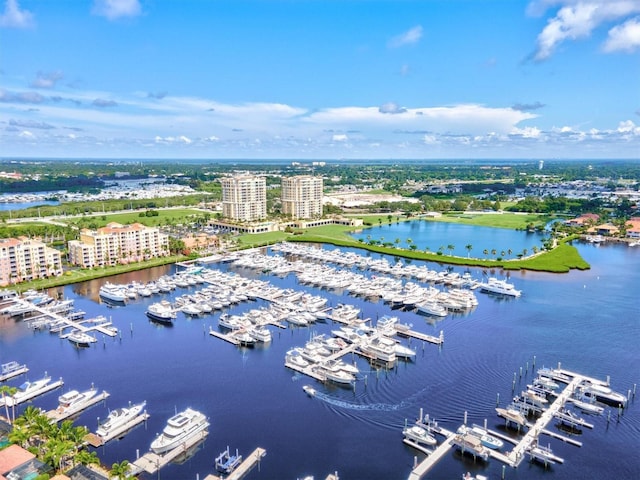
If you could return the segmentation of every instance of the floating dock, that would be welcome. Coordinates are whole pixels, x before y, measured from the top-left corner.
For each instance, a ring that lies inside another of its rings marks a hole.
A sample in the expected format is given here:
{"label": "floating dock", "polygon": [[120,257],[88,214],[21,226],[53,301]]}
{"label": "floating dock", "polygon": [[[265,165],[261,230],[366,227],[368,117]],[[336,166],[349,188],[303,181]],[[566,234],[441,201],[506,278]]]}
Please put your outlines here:
{"label": "floating dock", "polygon": [[161,455],[152,452],[148,452],[130,464],[131,466],[130,475],[138,475],[144,471],[152,475],[172,461],[206,438],[208,434],[208,430],[204,430],[186,440],[184,443],[172,450]]}
{"label": "floating dock", "polygon": [[[24,364],[20,365],[14,369],[12,369],[6,373],[0,374],[0,383],[15,377],[23,374],[29,371],[29,368]],[[5,372],[5,366],[10,364],[2,364],[3,370]]]}
{"label": "floating dock", "polygon": [[444,336],[443,331],[440,331],[440,335],[437,337],[412,330],[407,325],[397,324],[393,326],[399,336],[409,337],[428,342],[436,345],[440,345],[444,343]]}
{"label": "floating dock", "polygon": [[45,415],[50,419],[51,423],[57,423],[85,410],[94,405],[104,400],[110,396],[109,392],[104,391],[95,395],[87,402],[80,405],[75,408],[70,408],[63,411],[60,411],[57,409],[46,412]]}
{"label": "floating dock", "polygon": [[266,451],[264,448],[258,447],[230,474],[222,477],[211,474],[207,476],[204,480],[239,480],[245,477],[255,466],[260,464],[262,458],[266,455]]}

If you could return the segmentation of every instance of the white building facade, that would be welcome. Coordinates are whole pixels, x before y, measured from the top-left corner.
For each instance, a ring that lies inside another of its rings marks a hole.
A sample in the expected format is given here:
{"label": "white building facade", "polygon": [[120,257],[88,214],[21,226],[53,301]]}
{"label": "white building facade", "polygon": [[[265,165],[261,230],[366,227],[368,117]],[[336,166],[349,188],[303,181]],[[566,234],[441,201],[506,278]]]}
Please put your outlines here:
{"label": "white building facade", "polygon": [[281,193],[282,211],[285,215],[289,215],[294,219],[307,219],[318,218],[322,216],[323,181],[321,177],[306,175],[295,176],[282,178],[282,188]]}
{"label": "white building facade", "polygon": [[252,221],[264,219],[267,215],[266,180],[264,177],[248,175],[221,178],[222,190],[222,213],[225,218],[242,221]]}

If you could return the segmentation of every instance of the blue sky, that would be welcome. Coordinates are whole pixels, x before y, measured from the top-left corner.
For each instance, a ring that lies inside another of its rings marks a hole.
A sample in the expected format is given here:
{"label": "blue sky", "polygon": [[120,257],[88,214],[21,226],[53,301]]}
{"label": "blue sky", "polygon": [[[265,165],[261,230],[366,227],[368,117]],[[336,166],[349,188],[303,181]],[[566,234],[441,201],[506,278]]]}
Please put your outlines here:
{"label": "blue sky", "polygon": [[197,0],[0,0],[0,157],[22,157],[372,159],[511,158],[640,158],[640,0]]}

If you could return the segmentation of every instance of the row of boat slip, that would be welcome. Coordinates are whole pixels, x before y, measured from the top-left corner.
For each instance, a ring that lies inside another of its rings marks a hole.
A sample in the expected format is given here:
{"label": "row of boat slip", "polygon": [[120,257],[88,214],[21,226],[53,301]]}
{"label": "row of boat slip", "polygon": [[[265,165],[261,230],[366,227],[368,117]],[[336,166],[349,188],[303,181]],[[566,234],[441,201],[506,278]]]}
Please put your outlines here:
{"label": "row of boat slip", "polygon": [[[333,263],[349,267],[357,266],[362,269],[388,274],[398,277],[410,277],[424,282],[439,283],[459,288],[475,289],[479,288],[484,292],[516,297],[521,296],[521,291],[516,289],[510,282],[492,277],[483,282],[473,279],[468,272],[461,275],[457,272],[428,270],[428,267],[411,264],[404,265],[401,261],[391,265],[386,258],[376,259],[351,252],[344,252],[339,249],[328,250],[300,244],[283,242],[272,246],[272,250],[303,257],[322,262],[322,264]],[[236,262],[244,266],[282,273],[296,272],[300,281],[314,282],[314,277],[309,274],[309,265],[298,261],[289,261],[281,257],[268,257],[262,254],[253,252],[249,258],[242,258]],[[320,285],[330,288],[340,288],[358,290],[357,282],[334,278],[328,285]],[[369,293],[363,290],[362,295]]]}

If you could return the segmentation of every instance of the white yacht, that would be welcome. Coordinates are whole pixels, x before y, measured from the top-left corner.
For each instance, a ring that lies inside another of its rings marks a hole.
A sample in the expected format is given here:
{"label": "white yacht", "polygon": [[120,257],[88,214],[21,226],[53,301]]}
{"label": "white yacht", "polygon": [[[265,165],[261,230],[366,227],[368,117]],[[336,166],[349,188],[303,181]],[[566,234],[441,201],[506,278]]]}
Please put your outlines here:
{"label": "white yacht", "polygon": [[482,291],[489,293],[501,294],[504,295],[518,297],[521,295],[521,291],[516,289],[513,284],[509,283],[505,280],[500,280],[494,277],[489,277],[487,281],[480,283],[481,292]]}
{"label": "white yacht", "polygon": [[457,434],[469,434],[476,437],[481,441],[482,445],[493,450],[502,448],[504,444],[502,440],[492,435],[485,429],[479,426],[475,425],[471,427],[465,426],[467,425],[463,425],[457,429]]}
{"label": "white yacht", "polygon": [[12,402],[6,402],[10,405],[12,403],[17,404],[26,399],[36,396],[38,391],[43,390],[51,381],[51,377],[46,375],[42,378],[34,381],[26,381],[18,387],[18,391],[12,396]]}
{"label": "white yacht", "polygon": [[72,390],[58,397],[59,405],[55,412],[61,414],[74,412],[82,410],[99,391],[93,387],[83,392]]}
{"label": "white yacht", "polygon": [[418,425],[414,425],[409,427],[405,427],[402,432],[405,438],[409,439],[419,444],[427,445],[432,446],[436,445],[437,441],[435,437],[426,429]]}
{"label": "white yacht", "polygon": [[201,413],[188,407],[186,410],[175,415],[169,419],[163,431],[151,444],[151,450],[157,454],[162,454],[171,450],[177,447],[195,435],[206,430],[209,425],[207,418]]}
{"label": "white yacht", "polygon": [[168,323],[172,323],[176,316],[175,310],[173,308],[170,302],[163,300],[162,301],[154,303],[148,306],[146,314],[151,320],[155,320],[159,322]]}
{"label": "white yacht", "polygon": [[416,304],[416,307],[419,312],[428,315],[438,316],[443,317],[447,316],[447,312],[446,308],[434,301],[427,301],[420,303]]}
{"label": "white yacht", "polygon": [[79,347],[88,347],[90,344],[98,342],[96,338],[89,334],[78,330],[73,332],[67,337],[70,342]]}
{"label": "white yacht", "polygon": [[107,437],[117,431],[118,429],[137,417],[142,412],[146,405],[146,402],[142,402],[131,406],[117,409],[110,412],[106,420],[102,423],[100,425],[96,432],[97,435],[103,438]]}
{"label": "white yacht", "polygon": [[113,302],[120,303],[124,303],[127,298],[127,293],[124,288],[114,284],[108,282],[101,286],[99,292],[99,296],[103,299]]}

